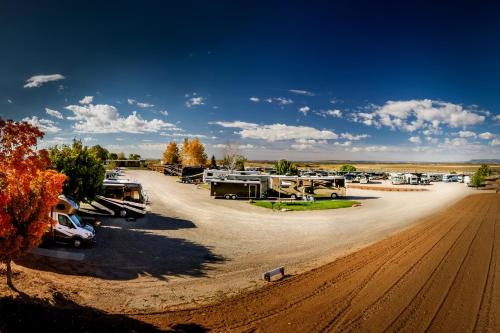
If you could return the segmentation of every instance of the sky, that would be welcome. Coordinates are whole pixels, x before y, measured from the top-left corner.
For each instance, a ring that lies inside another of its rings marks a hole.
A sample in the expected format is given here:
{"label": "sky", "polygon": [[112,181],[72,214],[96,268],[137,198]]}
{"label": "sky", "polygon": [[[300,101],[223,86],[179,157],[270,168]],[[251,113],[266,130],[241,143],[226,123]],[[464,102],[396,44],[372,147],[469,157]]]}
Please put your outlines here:
{"label": "sky", "polygon": [[0,117],[37,125],[46,133],[40,148],[69,143],[75,138],[89,145],[99,144],[115,152],[137,153],[146,158],[160,158],[168,142],[197,137],[204,143],[208,153],[220,158],[228,150],[239,152],[250,159],[421,161],[441,162],[500,157],[500,4],[472,1],[81,1],[49,1],[0,1]]}

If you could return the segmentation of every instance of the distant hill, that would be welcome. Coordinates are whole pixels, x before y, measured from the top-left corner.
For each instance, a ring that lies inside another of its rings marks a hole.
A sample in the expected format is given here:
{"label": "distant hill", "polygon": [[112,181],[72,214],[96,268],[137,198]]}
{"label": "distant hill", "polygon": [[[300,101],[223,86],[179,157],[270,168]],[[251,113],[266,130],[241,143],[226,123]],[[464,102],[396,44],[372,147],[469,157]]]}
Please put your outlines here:
{"label": "distant hill", "polygon": [[500,159],[473,159],[475,160],[471,160],[467,163],[476,164],[500,164]]}

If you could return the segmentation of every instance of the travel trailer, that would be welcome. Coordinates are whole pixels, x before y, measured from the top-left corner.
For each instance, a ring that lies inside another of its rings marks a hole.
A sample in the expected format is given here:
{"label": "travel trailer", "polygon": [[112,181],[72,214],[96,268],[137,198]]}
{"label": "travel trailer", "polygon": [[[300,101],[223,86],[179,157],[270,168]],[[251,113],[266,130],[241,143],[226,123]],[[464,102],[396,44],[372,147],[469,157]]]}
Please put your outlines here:
{"label": "travel trailer", "polygon": [[430,177],[428,176],[430,175],[425,174],[421,174],[418,181],[419,183],[420,184],[425,185],[429,185],[431,181]]}
{"label": "travel trailer", "polygon": [[458,182],[458,176],[455,174],[445,174],[447,175],[443,175],[442,181],[445,182]]}
{"label": "travel trailer", "polygon": [[180,174],[181,182],[184,183],[200,183],[203,179],[204,168],[203,167],[199,167],[187,166],[188,167],[183,167]]}
{"label": "travel trailer", "polygon": [[68,243],[77,248],[81,247],[84,245],[95,243],[95,231],[92,225],[85,223],[83,219],[77,214],[79,208],[78,204],[61,194],[58,204],[52,208],[50,215],[55,222],[55,224],[49,226],[43,237],[43,240],[57,242]]}
{"label": "travel trailer", "polygon": [[144,192],[140,183],[126,179],[122,179],[118,180],[105,180],[103,183],[103,195],[98,196],[96,202],[114,212],[115,216],[125,217],[132,216],[142,216],[146,214],[148,198]]}
{"label": "travel trailer", "polygon": [[417,175],[409,173],[403,175],[404,179],[404,183],[407,184],[414,185],[418,185],[418,179]]}
{"label": "travel trailer", "polygon": [[241,180],[229,180],[225,179],[223,180],[212,180],[210,183],[210,195],[216,198],[234,199],[252,199],[261,198],[265,197],[265,189],[260,181],[252,180],[247,181]]}
{"label": "travel trailer", "polygon": [[391,181],[391,183],[394,185],[398,185],[405,184],[405,179],[403,174],[397,173],[393,173],[390,175]]}

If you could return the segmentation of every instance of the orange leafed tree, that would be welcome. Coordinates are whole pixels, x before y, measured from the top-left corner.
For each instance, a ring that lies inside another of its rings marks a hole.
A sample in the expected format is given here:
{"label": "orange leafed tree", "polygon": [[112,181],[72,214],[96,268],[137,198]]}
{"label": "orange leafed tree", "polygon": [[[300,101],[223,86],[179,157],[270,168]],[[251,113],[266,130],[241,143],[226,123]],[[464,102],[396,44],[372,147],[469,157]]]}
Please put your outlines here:
{"label": "orange leafed tree", "polygon": [[182,166],[205,166],[207,161],[207,156],[205,152],[205,148],[201,142],[198,138],[194,138],[193,140],[189,141],[189,139],[185,138],[182,148]]}
{"label": "orange leafed tree", "polygon": [[163,160],[165,164],[176,164],[180,162],[180,159],[179,150],[176,142],[173,141],[168,144],[166,149],[163,154]]}
{"label": "orange leafed tree", "polygon": [[12,278],[11,261],[19,257],[30,248],[38,245],[41,241],[43,235],[53,221],[50,215],[51,207],[58,203],[58,196],[61,192],[66,177],[53,170],[49,170],[50,162],[47,151],[43,150],[36,150],[37,140],[43,137],[43,133],[37,128],[25,122],[14,122],[10,120],[6,121],[0,118],[0,261],[7,265],[7,283],[13,289]]}

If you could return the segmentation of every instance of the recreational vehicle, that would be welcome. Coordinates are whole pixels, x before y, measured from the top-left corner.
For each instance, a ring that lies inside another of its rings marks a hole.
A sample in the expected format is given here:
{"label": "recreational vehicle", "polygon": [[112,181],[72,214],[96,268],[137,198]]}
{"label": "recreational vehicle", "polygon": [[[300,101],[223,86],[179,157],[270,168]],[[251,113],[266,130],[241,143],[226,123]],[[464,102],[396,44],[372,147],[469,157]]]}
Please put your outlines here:
{"label": "recreational vehicle", "polygon": [[57,242],[68,243],[78,248],[86,244],[91,244],[95,242],[95,231],[92,225],[85,223],[83,219],[77,214],[79,208],[78,204],[61,194],[58,204],[52,208],[50,215],[55,222],[55,224],[50,225],[43,237],[44,240]]}
{"label": "recreational vehicle", "polygon": [[391,179],[391,183],[394,185],[398,185],[405,184],[405,180],[403,174],[396,173],[392,173],[390,177]]}
{"label": "recreational vehicle", "polygon": [[293,199],[302,198],[307,196],[318,197],[331,197],[329,198],[345,197],[346,193],[345,185],[346,179],[342,176],[316,177],[279,176],[270,176],[270,188],[269,195],[288,197]]}
{"label": "recreational vehicle", "polygon": [[418,179],[417,175],[409,173],[403,175],[404,181],[405,184],[416,185],[418,185]]}
{"label": "recreational vehicle", "polygon": [[458,182],[458,176],[455,174],[445,174],[447,175],[443,175],[442,181],[445,182]]}
{"label": "recreational vehicle", "polygon": [[141,216],[146,213],[147,205],[147,197],[142,188],[142,186],[139,182],[123,179],[118,180],[105,180],[103,183],[103,195],[98,196],[96,202],[113,211],[115,216],[125,217],[130,216]]}
{"label": "recreational vehicle", "polygon": [[203,176],[204,168],[202,167],[198,167],[188,166],[182,168],[180,176],[181,178],[181,182],[184,183],[198,183],[202,181],[203,180]]}
{"label": "recreational vehicle", "polygon": [[214,180],[233,179],[238,179],[239,176],[249,176],[260,175],[260,172],[256,170],[250,170],[238,171],[228,170],[208,169],[203,170],[203,183],[209,183]]}
{"label": "recreational vehicle", "polygon": [[241,180],[229,180],[225,179],[223,180],[212,180],[210,183],[210,195],[216,198],[234,199],[240,199],[263,198],[265,195],[265,189],[260,181],[252,180],[247,181]]}

